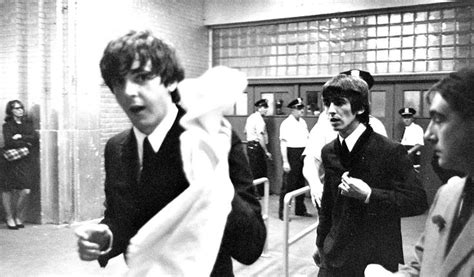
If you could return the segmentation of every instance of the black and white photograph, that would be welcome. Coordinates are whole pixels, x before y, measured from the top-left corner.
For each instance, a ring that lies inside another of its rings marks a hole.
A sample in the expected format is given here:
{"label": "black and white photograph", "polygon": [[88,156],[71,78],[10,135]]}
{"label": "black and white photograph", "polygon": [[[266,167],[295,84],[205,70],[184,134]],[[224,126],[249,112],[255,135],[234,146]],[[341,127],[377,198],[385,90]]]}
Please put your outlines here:
{"label": "black and white photograph", "polygon": [[474,269],[474,1],[467,0],[97,0],[0,0],[0,109],[4,109],[0,137],[0,277],[41,276],[175,276],[390,277],[473,277]]}

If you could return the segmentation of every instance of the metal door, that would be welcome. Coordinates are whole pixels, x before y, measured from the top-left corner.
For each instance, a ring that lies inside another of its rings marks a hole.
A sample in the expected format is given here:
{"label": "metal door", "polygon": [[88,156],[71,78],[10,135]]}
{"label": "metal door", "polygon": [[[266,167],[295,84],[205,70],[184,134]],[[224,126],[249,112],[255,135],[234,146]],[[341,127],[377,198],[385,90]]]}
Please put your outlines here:
{"label": "metal door", "polygon": [[372,88],[369,93],[369,99],[371,112],[370,114],[375,117],[379,119],[384,125],[387,132],[388,137],[393,139],[394,132],[393,131],[393,121],[395,117],[394,110],[394,102],[395,98],[394,91],[394,86],[391,84],[376,84]]}
{"label": "metal door", "polygon": [[[287,115],[289,112],[288,108],[285,106],[291,101],[297,97],[297,86],[287,85],[263,85],[259,86],[255,86],[254,92],[254,102],[260,99],[268,99],[269,109],[267,114],[268,116],[275,115]],[[282,101],[282,109],[277,109],[276,106],[277,101]]]}
{"label": "metal door", "polygon": [[[404,107],[413,107],[417,112],[415,115],[415,123],[419,124],[425,131],[430,121],[429,114],[429,105],[426,100],[426,95],[428,90],[436,81],[431,81],[429,82],[403,83],[394,85],[395,93],[395,106],[396,116],[394,128],[398,141],[402,137],[404,128],[401,117],[398,113],[398,110]],[[431,203],[439,186],[442,185],[441,182],[433,170],[431,165],[432,157],[432,148],[429,143],[425,142],[425,146],[422,148],[421,155],[421,169],[420,176],[424,187],[428,197],[428,202]]]}

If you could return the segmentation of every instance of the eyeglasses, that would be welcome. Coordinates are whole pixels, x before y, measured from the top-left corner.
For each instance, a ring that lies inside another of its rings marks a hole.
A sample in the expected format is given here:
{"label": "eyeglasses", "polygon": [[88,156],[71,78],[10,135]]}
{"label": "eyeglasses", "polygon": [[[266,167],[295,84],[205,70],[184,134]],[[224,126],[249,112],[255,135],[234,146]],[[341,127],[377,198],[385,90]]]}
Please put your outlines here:
{"label": "eyeglasses", "polygon": [[25,108],[21,107],[13,107],[12,109],[17,110],[21,110],[19,109],[23,110]]}

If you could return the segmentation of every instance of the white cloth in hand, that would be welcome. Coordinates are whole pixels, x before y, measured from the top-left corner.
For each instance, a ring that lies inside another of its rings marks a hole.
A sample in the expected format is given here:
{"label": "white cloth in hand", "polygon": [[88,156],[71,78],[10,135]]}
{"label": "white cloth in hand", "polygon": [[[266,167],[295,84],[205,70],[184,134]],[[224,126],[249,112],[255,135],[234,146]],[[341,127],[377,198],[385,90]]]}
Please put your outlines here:
{"label": "white cloth in hand", "polygon": [[231,145],[231,127],[229,122],[223,117],[223,113],[232,107],[240,94],[248,83],[242,73],[225,67],[218,67],[210,70],[198,79],[184,80],[179,86],[183,106],[187,111],[180,123],[186,130],[180,137],[184,172],[190,186],[144,225],[131,240],[128,251],[129,276],[209,276],[214,266],[221,243],[228,215],[231,210],[231,204],[234,194],[234,189],[229,177],[228,153]]}

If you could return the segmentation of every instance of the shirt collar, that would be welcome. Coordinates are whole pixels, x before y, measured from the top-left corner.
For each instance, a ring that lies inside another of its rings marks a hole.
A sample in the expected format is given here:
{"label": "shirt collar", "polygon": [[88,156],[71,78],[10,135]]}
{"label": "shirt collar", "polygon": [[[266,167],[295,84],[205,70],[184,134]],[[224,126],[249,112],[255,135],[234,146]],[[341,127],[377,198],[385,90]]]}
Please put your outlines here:
{"label": "shirt collar", "polygon": [[[293,114],[290,114],[290,116],[294,121],[299,122],[300,120],[296,118]],[[300,118],[301,120],[301,117]]]}
{"label": "shirt collar", "polygon": [[[357,141],[367,128],[364,124],[360,123],[352,133],[347,137],[345,139],[346,144],[349,151],[353,151],[352,150]],[[340,144],[344,140],[341,136],[338,136]]]}
{"label": "shirt collar", "polygon": [[[155,129],[148,137],[150,143],[155,153],[158,152],[165,137],[171,128],[176,118],[178,113],[178,109],[175,105],[171,105],[169,110],[167,114],[160,123]],[[142,160],[143,144],[144,139],[147,135],[138,130],[134,125],[133,129],[137,143],[138,153],[141,161]]]}

